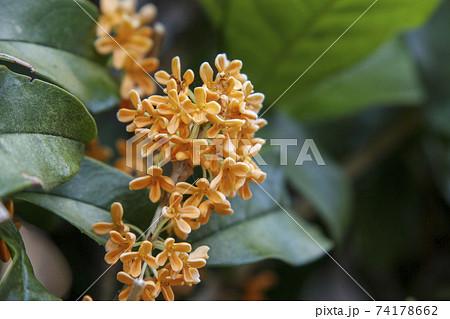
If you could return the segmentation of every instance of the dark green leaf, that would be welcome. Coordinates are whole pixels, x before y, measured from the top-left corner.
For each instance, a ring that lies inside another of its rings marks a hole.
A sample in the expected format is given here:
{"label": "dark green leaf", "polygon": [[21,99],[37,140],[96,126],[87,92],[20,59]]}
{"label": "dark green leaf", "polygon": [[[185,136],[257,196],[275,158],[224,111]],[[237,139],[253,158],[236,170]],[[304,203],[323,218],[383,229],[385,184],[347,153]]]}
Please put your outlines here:
{"label": "dark green leaf", "polygon": [[92,225],[101,221],[111,221],[110,212],[110,207],[113,202],[121,202],[124,208],[124,219],[144,230],[149,226],[156,206],[151,203],[148,197],[148,191],[130,191],[128,185],[132,178],[118,170],[91,159],[87,158],[80,164],[80,171],[73,179],[49,193],[37,192],[33,190],[16,195],[15,199],[21,199],[48,210],[66,220],[99,243],[104,245],[106,237],[96,235],[92,230]]}
{"label": "dark green leaf", "polygon": [[392,104],[416,105],[424,100],[424,94],[420,80],[416,70],[416,66],[406,47],[402,38],[395,38],[384,45],[373,54],[364,60],[350,67],[327,78],[317,85],[283,103],[291,114],[302,119],[316,119],[336,116],[357,111],[375,103]]}
{"label": "dark green leaf", "polygon": [[0,283],[0,300],[22,300],[26,301],[37,300],[59,300],[56,296],[52,295],[36,278],[30,261],[26,254],[25,248],[21,236],[19,232],[12,222],[9,220],[0,224],[0,237],[7,245],[12,256],[12,262]]}
{"label": "dark green leaf", "polygon": [[11,41],[0,41],[0,60],[18,63],[17,60],[26,61],[26,66],[30,68],[32,72],[54,83],[67,90],[79,98],[87,107],[91,112],[96,113],[103,111],[114,105],[118,100],[117,94],[118,90],[117,85],[110,76],[107,69],[99,64],[69,52],[30,43]]}
{"label": "dark green leaf", "polygon": [[351,203],[351,194],[350,183],[339,167],[328,157],[320,145],[316,145],[319,152],[326,165],[318,165],[318,159],[310,149],[306,149],[311,157],[312,161],[305,161],[300,165],[296,165],[297,160],[306,139],[313,139],[310,135],[297,124],[293,122],[284,116],[279,115],[269,118],[269,124],[263,132],[264,136],[271,139],[290,139],[291,143],[295,139],[296,145],[288,146],[286,163],[281,163],[280,148],[275,146],[270,147],[266,146],[263,152],[263,157],[267,153],[273,152],[276,156],[276,162],[273,158],[270,162],[275,165],[279,163],[281,164],[280,168],[284,171],[286,178],[297,191],[316,208],[318,213],[326,224],[333,237],[338,240],[342,239],[350,219]]}
{"label": "dark green leaf", "polygon": [[0,175],[2,179],[0,186],[0,197],[34,185],[40,185],[47,189],[53,188],[68,180],[77,172],[84,153],[83,145],[95,137],[96,133],[95,123],[90,115],[81,103],[74,97],[65,91],[51,84],[37,80],[32,81],[27,77],[11,72],[5,66],[0,66]]}
{"label": "dark green leaf", "polygon": [[[211,247],[208,265],[239,265],[254,262],[268,258],[276,258],[294,265],[301,265],[312,261],[322,256],[332,245],[330,241],[324,237],[319,229],[295,216],[295,212],[290,209],[288,203],[282,173],[265,165],[264,169],[268,172],[267,180],[260,186],[252,185],[253,197],[245,202],[238,197],[230,200],[235,214],[228,216],[220,216],[213,213],[209,222],[191,235],[190,240],[194,246],[207,245]],[[278,207],[277,202],[286,209],[290,216]],[[317,242],[310,238],[306,232],[310,234]],[[292,219],[294,217],[303,229]]]}
{"label": "dark green leaf", "polygon": [[0,30],[0,40],[16,41],[39,44],[40,45],[74,53],[74,54],[91,58],[99,58],[93,47],[93,42],[95,39],[95,22],[88,16],[91,15],[93,19],[97,20],[98,14],[96,7],[87,1],[82,0],[36,0],[0,0],[0,5],[2,9],[0,12],[0,21],[2,21],[2,27]]}
{"label": "dark green leaf", "polygon": [[103,111],[115,105],[118,100],[118,86],[110,76],[106,66],[96,63],[102,59],[95,51],[93,45],[95,38],[95,20],[99,16],[95,7],[87,1],[59,0],[24,0],[20,1],[8,0],[0,0],[3,9],[0,13],[0,19],[3,25],[0,31],[0,60],[22,64],[29,68],[31,72],[56,84],[67,90],[76,96],[94,113]]}
{"label": "dark green leaf", "polygon": [[[355,24],[277,103],[277,107],[298,108],[307,107],[311,118],[315,105],[302,105],[295,103],[296,96],[307,94],[307,90],[320,83],[327,77],[359,61],[372,52],[384,41],[398,32],[421,24],[433,10],[438,0],[395,1],[351,0],[283,0],[279,1],[265,0],[230,1],[201,0],[211,17],[220,23],[219,29],[223,34],[224,48],[231,59],[238,58],[244,62],[244,71],[255,85],[256,90],[265,93],[268,102],[273,102],[331,45],[335,42],[338,38],[369,6],[374,5]],[[335,104],[336,109],[348,107],[344,104]],[[354,83],[358,82],[359,78],[353,78]],[[320,107],[317,112],[324,113]]]}

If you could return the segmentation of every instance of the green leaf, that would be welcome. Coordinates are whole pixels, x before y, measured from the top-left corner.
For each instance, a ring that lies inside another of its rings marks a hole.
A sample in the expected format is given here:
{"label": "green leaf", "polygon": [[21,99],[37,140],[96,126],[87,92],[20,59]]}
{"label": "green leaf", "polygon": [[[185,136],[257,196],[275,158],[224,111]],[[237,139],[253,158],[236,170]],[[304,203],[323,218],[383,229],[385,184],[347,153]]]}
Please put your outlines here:
{"label": "green leaf", "polygon": [[95,7],[87,1],[59,0],[24,0],[20,1],[8,0],[0,0],[3,9],[0,13],[0,18],[4,25],[0,32],[0,60],[17,63],[27,67],[31,72],[56,84],[67,90],[76,96],[94,113],[103,111],[115,105],[118,100],[118,85],[110,76],[106,67],[96,62],[103,60],[95,51],[93,45],[95,38],[95,19],[99,16]]}
{"label": "green leaf", "polygon": [[[330,241],[326,239],[318,228],[297,217],[290,207],[286,195],[286,191],[282,175],[279,171],[265,166],[264,168],[268,173],[266,181],[260,186],[252,184],[253,197],[245,202],[239,198],[232,198],[231,203],[235,214],[228,216],[221,216],[213,213],[208,223],[191,234],[190,240],[194,246],[207,245],[211,248],[209,255],[208,265],[239,265],[254,262],[268,258],[276,258],[293,265],[303,265],[320,257],[333,246]],[[292,218],[278,206],[277,202],[291,214]],[[310,234],[318,243],[313,241],[306,232]],[[303,228],[296,224],[297,221]]]}
{"label": "green leaf", "polygon": [[14,41],[0,41],[0,60],[22,64],[27,67],[34,73],[63,88],[75,95],[84,103],[91,112],[98,113],[106,110],[117,103],[118,99],[117,95],[118,89],[117,85],[110,76],[108,70],[103,66],[87,59],[76,55],[72,53],[31,43],[18,42]]}
{"label": "green leaf", "polygon": [[409,34],[409,42],[420,69],[424,82],[429,94],[431,103],[450,106],[450,91],[448,88],[450,81],[450,60],[448,57],[450,50],[450,41],[442,41],[450,31],[450,1],[444,0],[428,23],[420,29]]}
{"label": "green leaf", "polygon": [[419,66],[428,95],[428,107],[422,110],[427,134],[423,140],[422,145],[430,163],[430,167],[437,185],[445,199],[450,203],[450,123],[450,93],[449,89],[450,77],[450,61],[447,56],[450,51],[450,42],[442,40],[442,35],[447,35],[450,31],[450,1],[444,0],[441,5],[432,18],[425,26],[409,35],[410,43]]}
{"label": "green leaf", "polygon": [[[350,220],[351,204],[351,188],[350,183],[347,178],[337,164],[330,159],[319,145],[316,146],[326,165],[318,165],[317,159],[310,149],[305,149],[311,157],[312,161],[305,161],[300,165],[296,165],[297,160],[306,139],[312,139],[312,136],[298,124],[293,122],[286,116],[278,115],[269,118],[269,125],[262,132],[263,136],[272,139],[290,139],[292,144],[294,138],[297,145],[291,145],[287,147],[287,156],[286,163],[281,163],[281,148],[278,146],[265,146],[262,153],[264,160],[269,154],[272,158],[270,162],[274,165],[280,163],[280,168],[284,171],[285,177],[296,190],[308,201],[313,205],[320,217],[325,223],[333,238],[339,241],[343,239],[347,227]],[[276,160],[273,159],[275,155]]]}
{"label": "green leaf", "polygon": [[36,79],[31,82],[28,77],[11,72],[4,66],[0,66],[0,175],[2,179],[0,186],[0,197],[13,193],[34,185],[39,185],[47,189],[53,188],[69,180],[78,170],[78,166],[84,155],[84,144],[96,137],[95,122],[80,101],[65,91],[51,84]]}
{"label": "green leaf", "polygon": [[421,83],[417,73],[416,66],[402,38],[396,37],[385,44],[372,55],[350,67],[327,78],[303,93],[293,97],[288,101],[283,102],[289,113],[299,118],[309,120],[336,116],[354,112],[376,103],[387,104],[416,105],[425,99]]}
{"label": "green leaf", "polygon": [[79,173],[70,181],[48,193],[32,190],[15,195],[14,198],[23,200],[48,210],[71,223],[82,232],[101,244],[106,242],[106,236],[98,236],[92,230],[92,225],[101,221],[111,222],[110,207],[113,202],[121,202],[124,208],[124,220],[133,224],[144,230],[149,226],[156,206],[148,200],[148,190],[136,191],[130,191],[128,185],[132,178],[118,170],[94,160],[87,158],[81,163]]}
{"label": "green leaf", "polygon": [[[255,85],[255,89],[266,94],[267,102],[273,102],[335,42],[338,38],[374,1],[370,0],[283,0],[279,1],[265,0],[228,0],[224,6],[224,1],[201,0],[212,17],[220,22],[219,30],[223,36],[223,46],[231,59],[239,58],[244,62],[243,72],[249,74],[249,78]],[[277,103],[278,107],[302,108],[304,105],[294,104],[296,96],[304,94],[327,77],[361,60],[372,52],[387,39],[398,32],[421,24],[433,10],[439,0],[425,0],[405,1],[394,0],[390,1],[378,1],[333,46]],[[336,108],[345,107],[345,105],[335,105]],[[354,78],[355,83],[360,79]]]}
{"label": "green leaf", "polygon": [[96,21],[98,18],[98,12],[96,7],[87,1],[81,0],[73,1],[75,0],[0,0],[0,5],[2,9],[0,12],[0,19],[2,22],[2,27],[0,30],[0,40],[18,41],[37,44],[66,51],[92,59],[98,59],[98,55],[95,51],[93,45],[95,38],[95,22],[88,16],[91,15]]}
{"label": "green leaf", "polygon": [[51,301],[60,300],[46,289],[36,278],[30,261],[26,253],[23,241],[19,232],[12,222],[9,220],[0,224],[0,237],[7,245],[12,256],[12,262],[5,274],[0,283],[0,300],[14,300],[33,301],[31,300]]}

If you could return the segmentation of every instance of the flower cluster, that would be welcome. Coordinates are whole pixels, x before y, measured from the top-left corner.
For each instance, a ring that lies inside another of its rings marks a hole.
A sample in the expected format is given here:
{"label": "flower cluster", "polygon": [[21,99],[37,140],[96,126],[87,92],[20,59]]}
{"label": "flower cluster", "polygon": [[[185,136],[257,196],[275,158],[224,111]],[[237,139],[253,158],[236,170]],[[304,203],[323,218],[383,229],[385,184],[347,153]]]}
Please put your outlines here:
{"label": "flower cluster", "polygon": [[[157,13],[156,7],[152,4],[148,4],[144,6],[138,11],[136,9],[137,5],[136,0],[100,0],[101,15],[98,22],[97,35],[97,39],[95,45],[96,50],[101,54],[108,54],[112,53],[112,61],[113,67],[119,70],[124,70],[124,77],[123,77],[120,90],[122,98],[126,98],[131,89],[135,89],[142,95],[148,95],[156,92],[155,84],[148,75],[154,73],[159,67],[159,61],[157,57],[165,31],[163,26],[155,20]],[[148,26],[152,23],[152,27]]]}
{"label": "flower cluster", "polygon": [[[120,203],[114,203],[111,208],[112,223],[101,222],[94,225],[93,230],[99,235],[109,234],[106,250],[105,261],[111,265],[121,260],[124,270],[118,273],[117,279],[126,286],[119,295],[119,300],[155,300],[161,293],[166,300],[175,300],[172,287],[182,285],[190,286],[201,281],[198,269],[206,265],[209,247],[201,246],[194,250],[188,242],[177,242],[175,238],[185,240],[189,234],[209,221],[211,212],[223,215],[234,214],[228,198],[238,195],[245,200],[253,196],[248,183],[262,183],[267,175],[255,164],[254,157],[266,141],[255,136],[256,132],[268,123],[258,117],[264,98],[263,94],[254,92],[252,84],[241,71],[242,62],[238,60],[229,61],[225,54],[219,54],[215,60],[216,74],[209,63],[203,63],[200,68],[198,86],[194,86],[195,75],[192,70],[182,71],[179,56],[172,59],[171,72],[161,71],[155,72],[155,79],[163,89],[161,96],[151,93],[144,99],[141,91],[131,90],[128,97],[133,108],[121,108],[117,114],[118,121],[128,123],[126,130],[135,135],[133,153],[146,160],[146,168],[143,173],[129,183],[130,190],[149,189],[150,202],[159,203],[150,225],[145,232],[122,221],[123,209]],[[115,38],[121,44],[120,48],[138,50],[136,43],[144,44],[141,26],[130,31],[133,24],[127,20],[142,21],[141,11],[124,13],[127,9],[124,1],[114,12],[121,12],[121,19],[102,17],[106,26],[122,21]],[[112,49],[103,53],[112,52],[116,67],[121,65],[123,51]],[[98,39],[97,48],[107,45],[109,40],[105,37]]]}

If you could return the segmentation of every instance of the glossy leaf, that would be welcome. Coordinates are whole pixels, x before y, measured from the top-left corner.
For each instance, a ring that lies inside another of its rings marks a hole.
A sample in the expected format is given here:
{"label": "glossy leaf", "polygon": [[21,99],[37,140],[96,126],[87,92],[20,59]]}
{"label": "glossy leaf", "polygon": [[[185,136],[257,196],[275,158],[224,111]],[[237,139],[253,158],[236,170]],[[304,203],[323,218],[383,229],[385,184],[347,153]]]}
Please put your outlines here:
{"label": "glossy leaf", "polygon": [[[272,258],[279,259],[294,265],[301,265],[312,261],[322,256],[333,245],[321,232],[318,228],[300,219],[290,207],[288,202],[283,178],[281,172],[265,167],[268,172],[267,180],[260,186],[252,184],[253,197],[245,202],[239,197],[230,200],[235,214],[227,216],[221,216],[213,213],[209,222],[191,234],[189,240],[195,246],[206,245],[210,246],[208,265],[239,265],[258,261],[263,259]],[[278,206],[277,202],[288,211],[289,215]],[[313,241],[306,232],[310,234],[317,242]],[[303,228],[296,224],[297,221]]]}
{"label": "glossy leaf", "polygon": [[96,20],[98,16],[97,8],[92,4],[84,0],[22,0],[18,1],[12,0],[0,0],[0,5],[2,9],[0,12],[0,19],[2,22],[2,27],[0,30],[0,40],[15,41],[38,44],[44,46],[62,50],[90,58],[98,58],[98,54],[96,53],[92,44],[95,39],[95,23],[89,16]]}
{"label": "glossy leaf", "polygon": [[29,68],[29,72],[34,73],[67,90],[76,96],[94,113],[103,111],[115,105],[118,100],[118,85],[110,76],[108,69],[103,65],[97,62],[104,59],[96,54],[93,45],[95,38],[95,20],[99,16],[96,7],[86,1],[60,0],[25,0],[21,1],[7,0],[0,0],[3,9],[0,13],[0,18],[4,26],[0,31],[0,60],[17,63]]}
{"label": "glossy leaf", "polygon": [[311,120],[337,116],[344,114],[351,113],[375,104],[392,105],[417,105],[425,100],[425,96],[415,63],[402,38],[397,37],[386,43],[372,55],[350,67],[328,77],[310,89],[297,95],[285,103],[287,111],[298,118]]}
{"label": "glossy leaf", "polygon": [[92,225],[101,221],[111,222],[110,207],[113,202],[121,202],[124,208],[124,220],[138,226],[144,230],[149,226],[156,206],[151,203],[148,197],[148,191],[130,191],[128,185],[132,178],[118,170],[91,159],[87,158],[80,164],[80,171],[73,179],[49,193],[32,190],[18,194],[14,198],[23,200],[50,211],[67,221],[100,244],[104,244],[107,236],[98,236],[92,230]]}
{"label": "glossy leaf", "polygon": [[[373,4],[366,14],[359,19],[313,67],[277,102],[277,107],[293,108],[300,109],[304,107],[309,108],[308,116],[312,116],[314,105],[306,106],[296,103],[297,96],[307,94],[307,91],[331,75],[361,60],[375,50],[384,41],[396,33],[423,23],[437,5],[437,0],[394,1],[352,0],[340,0],[336,1],[324,0],[311,1],[305,0],[288,0],[274,1],[268,0],[226,1],[202,0],[206,10],[216,22],[217,27],[223,36],[223,47],[231,59],[240,58],[244,63],[243,71],[248,74],[257,91],[265,92],[267,102],[273,102],[305,71],[319,58],[358,17]],[[345,108],[345,105],[336,104],[334,108]],[[317,117],[324,111],[319,108]],[[354,78],[355,83],[360,79]]]}
{"label": "glossy leaf", "polygon": [[[274,144],[271,146],[266,146],[263,150],[263,156],[265,159],[265,152],[273,158],[267,162],[280,166],[284,173],[285,177],[296,190],[308,201],[313,205],[319,215],[325,223],[333,238],[338,240],[342,239],[350,220],[351,204],[351,194],[350,183],[336,163],[328,157],[321,146],[315,144],[319,153],[319,155],[326,165],[319,165],[319,159],[305,143],[306,139],[314,139],[305,129],[285,116],[277,115],[270,118],[270,125],[265,128],[261,134],[269,140],[268,144]],[[283,148],[277,145],[282,143],[280,140],[293,145],[287,146],[285,162],[282,162],[281,152]],[[302,163],[299,159],[303,146],[307,154],[311,156],[311,160],[306,160]]]}
{"label": "glossy leaf", "polygon": [[96,133],[95,123],[86,109],[75,97],[63,90],[51,84],[38,80],[31,81],[28,77],[11,72],[5,66],[0,66],[0,85],[2,93],[0,97],[0,175],[2,179],[0,185],[0,197],[35,185],[39,185],[46,189],[51,189],[69,180],[78,170],[78,166],[83,157],[84,149],[83,145],[95,137]]}
{"label": "glossy leaf", "polygon": [[9,220],[0,224],[0,237],[7,245],[12,256],[12,263],[9,267],[4,276],[0,282],[0,300],[20,300],[29,301],[33,300],[48,301],[60,300],[48,291],[36,278],[30,261],[26,254],[25,247],[19,232],[12,222]]}
{"label": "glossy leaf", "polygon": [[91,112],[96,113],[103,111],[114,105],[118,100],[117,95],[118,89],[117,84],[110,76],[107,69],[103,66],[92,61],[69,52],[30,43],[11,41],[0,41],[0,60],[22,64],[34,73],[67,90],[73,94],[83,102]]}

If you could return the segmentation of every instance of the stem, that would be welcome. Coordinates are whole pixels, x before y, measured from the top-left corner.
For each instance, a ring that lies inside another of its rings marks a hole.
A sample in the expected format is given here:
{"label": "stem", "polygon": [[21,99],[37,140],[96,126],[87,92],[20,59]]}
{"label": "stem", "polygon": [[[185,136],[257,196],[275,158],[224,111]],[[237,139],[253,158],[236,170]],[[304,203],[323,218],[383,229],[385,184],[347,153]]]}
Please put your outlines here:
{"label": "stem", "polygon": [[127,226],[132,230],[139,234],[140,236],[144,234],[144,231],[143,231],[138,227],[132,224],[126,224],[126,226]]}
{"label": "stem", "polygon": [[[173,168],[172,172],[171,177],[175,184],[186,181],[188,177],[192,175],[193,170],[187,159],[183,161],[173,163]],[[167,206],[169,199],[169,195],[166,191],[163,196],[152,220],[151,225],[147,233],[147,238],[154,233],[157,228],[162,221],[156,222],[161,219],[163,206]]]}
{"label": "stem", "polygon": [[[165,192],[160,201],[150,225],[151,225],[146,233],[146,238],[149,239],[151,238],[152,243],[157,240],[163,226],[167,223],[168,219],[162,218],[162,211],[163,207],[167,206],[170,197],[168,192]],[[188,177],[193,174],[193,170],[188,161],[188,160],[178,162],[174,162],[171,177],[175,184],[186,181]],[[128,301],[139,300],[142,294],[143,290],[145,286],[141,287],[141,283],[143,282],[143,277],[144,277],[147,264],[144,262],[142,267],[140,277],[139,275],[139,280],[135,280],[135,283],[132,287],[129,295],[127,299]],[[155,275],[156,277],[156,272],[151,268]]]}
{"label": "stem", "polygon": [[344,170],[353,182],[362,177],[367,171],[378,163],[392,151],[409,137],[418,128],[419,118],[413,115],[407,116],[399,122],[397,122],[386,130],[370,144],[368,146],[353,154],[350,158],[344,165]]}

